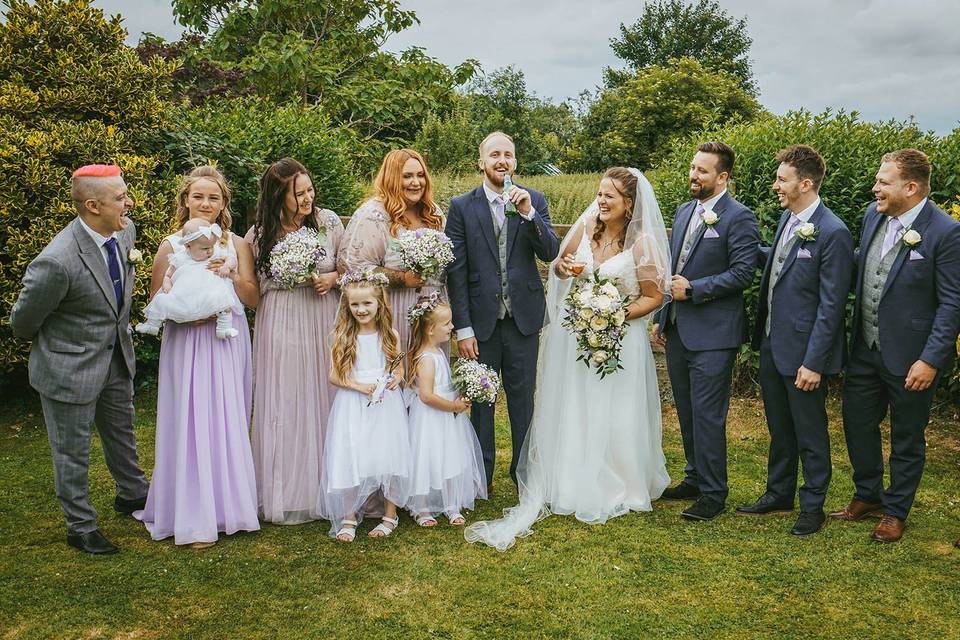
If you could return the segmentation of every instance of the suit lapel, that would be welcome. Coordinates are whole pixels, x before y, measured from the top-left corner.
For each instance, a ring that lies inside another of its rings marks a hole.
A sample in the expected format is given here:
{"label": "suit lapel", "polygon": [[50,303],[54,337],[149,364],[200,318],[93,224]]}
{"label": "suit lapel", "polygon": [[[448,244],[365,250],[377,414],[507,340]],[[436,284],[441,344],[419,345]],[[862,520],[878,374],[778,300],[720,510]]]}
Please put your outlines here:
{"label": "suit lapel", "polygon": [[[700,241],[703,237],[707,229],[707,225],[701,222],[694,234],[689,252],[688,251],[686,262],[684,266],[689,263]],[[718,220],[717,224],[719,224],[719,218],[725,210],[730,197],[728,192],[721,197],[713,208],[713,210],[718,216]]]}
{"label": "suit lapel", "polygon": [[[899,251],[897,256],[889,272],[881,296],[881,300],[886,293],[906,260],[911,248],[904,243],[901,235]],[[917,216],[910,228],[917,231],[922,237],[922,232],[930,222],[932,203],[928,200],[924,207]]]}
{"label": "suit lapel", "polygon": [[776,248],[778,247],[788,219],[789,219],[789,213],[784,212],[779,222],[777,230],[774,237],[762,276],[760,286],[761,297],[765,299],[769,280],[772,274],[773,264],[775,258]]}
{"label": "suit lapel", "polygon": [[482,184],[476,191],[473,208],[484,236],[491,251],[499,263],[499,252],[489,204],[486,198]]}
{"label": "suit lapel", "polygon": [[508,262],[515,242],[517,238],[519,229],[522,220],[519,214],[505,219],[505,229],[500,232],[507,232],[506,243],[507,250],[506,255]]}
{"label": "suit lapel", "polygon": [[671,238],[673,246],[673,272],[678,273],[679,260],[691,216],[696,206],[696,199],[685,207],[680,209],[680,213],[677,218],[672,233]]}
{"label": "suit lapel", "polygon": [[[783,269],[781,269],[780,275],[778,282],[783,279],[784,275],[795,262],[797,258],[800,249],[803,244],[799,239],[795,239],[792,246],[788,247],[788,252]],[[817,228],[824,214],[824,209],[825,205],[821,202],[808,221]]]}
{"label": "suit lapel", "polygon": [[116,297],[110,277],[100,249],[82,226],[79,220],[75,220],[73,230],[74,235],[80,250],[79,256],[93,276],[107,301],[114,313],[118,314]]}
{"label": "suit lapel", "polygon": [[124,303],[132,299],[132,295],[134,286],[135,268],[128,258],[129,252],[134,248],[130,232],[124,234],[127,239],[123,244],[125,245],[119,258],[124,266]]}

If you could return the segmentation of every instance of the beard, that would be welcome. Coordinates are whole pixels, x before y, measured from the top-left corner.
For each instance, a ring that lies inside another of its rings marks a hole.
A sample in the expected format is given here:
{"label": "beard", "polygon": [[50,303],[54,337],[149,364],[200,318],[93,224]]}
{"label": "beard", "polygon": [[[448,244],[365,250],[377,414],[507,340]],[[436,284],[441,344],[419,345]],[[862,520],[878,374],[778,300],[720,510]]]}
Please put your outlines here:
{"label": "beard", "polygon": [[[503,188],[504,181],[502,176],[497,169],[492,166],[484,165],[484,173],[488,181],[493,185],[499,188]],[[508,167],[505,172],[510,174],[511,170]]]}
{"label": "beard", "polygon": [[708,199],[714,195],[716,190],[715,185],[705,185],[701,183],[695,186],[691,184],[689,189],[690,197],[695,198],[702,200]]}

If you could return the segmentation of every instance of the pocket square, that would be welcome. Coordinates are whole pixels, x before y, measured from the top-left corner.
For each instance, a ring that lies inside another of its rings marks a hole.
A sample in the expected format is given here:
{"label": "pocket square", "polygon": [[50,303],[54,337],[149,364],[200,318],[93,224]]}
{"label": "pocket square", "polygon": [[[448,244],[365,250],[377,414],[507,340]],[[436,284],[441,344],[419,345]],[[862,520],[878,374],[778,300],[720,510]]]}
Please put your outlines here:
{"label": "pocket square", "polygon": [[916,250],[911,250],[909,255],[909,259],[910,261],[917,260],[923,260],[926,258]]}
{"label": "pocket square", "polygon": [[797,257],[799,259],[811,259],[811,254],[809,250],[805,248],[801,248],[798,250]]}
{"label": "pocket square", "polygon": [[719,234],[713,227],[709,227],[705,230],[704,237],[707,238],[719,238]]}

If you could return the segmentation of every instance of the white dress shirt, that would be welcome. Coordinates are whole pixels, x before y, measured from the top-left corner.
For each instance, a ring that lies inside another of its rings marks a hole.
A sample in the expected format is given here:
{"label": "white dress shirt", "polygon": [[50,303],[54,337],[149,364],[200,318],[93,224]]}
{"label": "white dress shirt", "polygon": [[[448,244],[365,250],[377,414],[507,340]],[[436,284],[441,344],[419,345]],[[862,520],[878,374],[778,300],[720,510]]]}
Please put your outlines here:
{"label": "white dress shirt", "polygon": [[[700,201],[700,206],[702,206],[705,212],[714,210],[712,209],[723,195],[727,193],[727,189],[725,187],[721,192],[711,197],[705,201]],[[692,215],[688,225],[685,237],[686,238],[692,235],[701,222],[701,217],[696,215]],[[693,210],[696,211],[696,204]]]}
{"label": "white dress shirt", "polygon": [[926,204],[928,199],[925,197],[916,205],[910,209],[898,216],[897,217],[903,228],[902,234],[911,228],[920,212]]}

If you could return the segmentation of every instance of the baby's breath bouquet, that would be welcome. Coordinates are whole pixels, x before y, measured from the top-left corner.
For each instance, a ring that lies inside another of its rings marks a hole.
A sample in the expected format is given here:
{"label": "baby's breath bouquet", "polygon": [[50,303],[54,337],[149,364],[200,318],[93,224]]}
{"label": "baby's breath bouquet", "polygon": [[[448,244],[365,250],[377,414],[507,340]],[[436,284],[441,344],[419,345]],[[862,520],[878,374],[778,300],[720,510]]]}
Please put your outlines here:
{"label": "baby's breath bouquet", "polygon": [[454,363],[452,379],[454,386],[463,398],[473,403],[491,404],[495,403],[500,383],[499,376],[488,366],[475,360],[460,358]]}
{"label": "baby's breath bouquet", "polygon": [[395,242],[395,246],[405,268],[414,271],[425,281],[440,279],[448,265],[452,263],[454,259],[451,239],[441,231],[425,228],[413,230],[408,230],[400,234]]}
{"label": "baby's breath bouquet", "polygon": [[322,245],[325,238],[325,229],[319,231],[306,227],[302,227],[296,231],[288,234],[274,245],[270,253],[269,267],[271,277],[281,286],[287,289],[293,289],[309,280],[316,268],[318,262],[325,257],[326,252]]}
{"label": "baby's breath bouquet", "polygon": [[591,278],[581,279],[575,282],[565,300],[565,316],[561,324],[576,336],[579,352],[578,361],[582,361],[602,378],[623,368],[619,357],[624,337],[627,329],[626,316],[629,299],[621,294],[613,282],[594,273]]}

